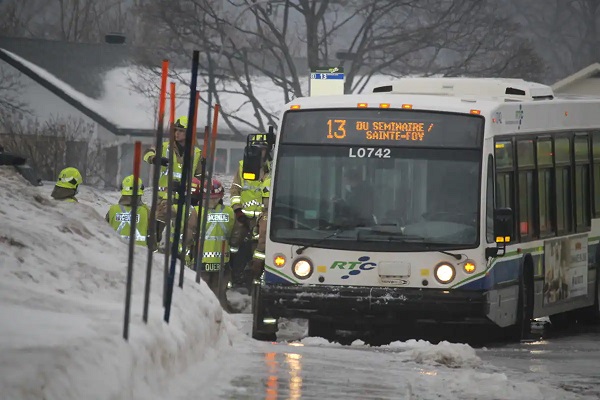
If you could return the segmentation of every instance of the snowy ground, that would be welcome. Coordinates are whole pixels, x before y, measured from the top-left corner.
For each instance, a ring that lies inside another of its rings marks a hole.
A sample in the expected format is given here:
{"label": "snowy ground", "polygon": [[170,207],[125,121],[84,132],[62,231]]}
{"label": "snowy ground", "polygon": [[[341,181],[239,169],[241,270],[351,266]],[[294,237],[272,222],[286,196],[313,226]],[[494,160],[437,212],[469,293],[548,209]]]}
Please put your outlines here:
{"label": "snowy ground", "polygon": [[148,326],[141,322],[142,300],[146,254],[143,248],[137,249],[133,289],[131,335],[128,343],[122,339],[123,308],[127,247],[103,220],[109,206],[118,200],[119,193],[100,191],[82,185],[79,204],[56,202],[50,199],[51,184],[40,188],[30,187],[8,167],[0,167],[0,264],[0,399],[257,399],[597,399],[600,395],[600,350],[597,345],[600,336],[597,332],[573,338],[563,337],[531,343],[476,349],[466,344],[409,340],[372,348],[359,341],[345,346],[306,336],[306,325],[301,321],[282,321],[277,343],[264,343],[250,339],[251,320],[248,297],[231,292],[228,298],[246,313],[225,314],[208,288],[187,279],[183,290],[175,290],[171,324],[162,323],[161,291],[162,257],[157,256],[154,264],[150,319]]}
{"label": "snowy ground", "polygon": [[[382,347],[370,347],[359,340],[346,347],[320,338],[306,337],[299,340],[284,341],[279,334],[277,343],[265,343],[253,342],[235,349],[233,354],[223,354],[215,364],[215,369],[204,380],[194,380],[187,374],[179,378],[176,390],[171,393],[173,399],[200,398],[195,394],[202,393],[201,398],[216,399],[385,399],[430,400],[437,399],[492,400],[511,399],[522,400],[600,399],[600,384],[597,373],[600,363],[600,350],[597,345],[599,337],[598,332],[574,337],[569,336],[523,344],[507,344],[475,349],[466,344],[443,342],[434,344],[421,340],[398,341]],[[305,335],[305,325],[287,320],[283,336]],[[236,314],[235,319],[244,332],[249,333],[251,322],[250,314]]]}
{"label": "snowy ground", "polygon": [[103,219],[109,205],[117,197],[82,187],[79,204],[56,202],[48,196],[51,187],[31,187],[9,167],[0,167],[0,217],[2,222],[0,236],[0,397],[4,399],[143,399],[164,398],[167,380],[213,352],[219,352],[231,347],[235,340],[247,340],[236,328],[230,316],[222,311],[216,298],[205,285],[197,285],[190,278],[184,283],[184,290],[174,290],[170,325],[163,323],[162,292],[162,258],[155,257],[148,326],[142,323],[142,303],[145,278],[146,250],[138,247],[135,254],[130,341],[126,342],[122,339],[127,253],[127,247]]}

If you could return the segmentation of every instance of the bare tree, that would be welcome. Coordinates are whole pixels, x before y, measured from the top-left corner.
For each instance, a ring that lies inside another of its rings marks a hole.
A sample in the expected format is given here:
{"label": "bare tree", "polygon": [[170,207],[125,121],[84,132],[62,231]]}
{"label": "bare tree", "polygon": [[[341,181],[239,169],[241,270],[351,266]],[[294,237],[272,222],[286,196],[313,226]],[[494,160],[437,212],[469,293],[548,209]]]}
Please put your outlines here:
{"label": "bare tree", "polygon": [[132,23],[134,17],[131,12],[131,2],[126,0],[3,0],[0,4],[0,33],[4,35],[24,37],[56,39],[74,42],[99,42],[103,40],[105,34],[112,32],[121,32],[133,35],[135,27]]}
{"label": "bare tree", "polygon": [[43,123],[32,117],[19,118],[16,114],[0,113],[0,126],[5,126],[5,132],[0,137],[0,142],[7,151],[14,152],[27,158],[29,163],[35,168],[44,180],[54,180],[61,169],[68,165],[78,167],[88,183],[98,185],[105,183],[105,169],[104,148],[99,141],[89,143],[89,133],[93,128],[93,124],[86,122],[80,118],[67,118],[55,117]]}
{"label": "bare tree", "polygon": [[542,55],[547,61],[549,68],[544,80],[551,83],[563,78],[595,62],[600,62],[600,0],[529,0],[524,7],[523,1],[510,0],[509,4],[513,6],[513,18],[522,25],[522,34],[532,39]]}
{"label": "bare tree", "polygon": [[[266,125],[276,123],[275,110],[268,105],[274,100],[261,98],[257,87],[260,83],[256,76],[266,77],[279,91],[279,105],[306,93],[306,78],[310,68],[343,64],[346,70],[346,92],[360,92],[366,88],[371,78],[376,75],[402,76],[413,74],[518,76],[536,77],[543,66],[529,43],[516,35],[515,27],[492,0],[347,0],[343,2],[330,0],[224,0],[219,2],[207,0],[155,0],[140,8],[148,24],[153,27],[156,48],[175,62],[187,62],[193,48],[204,53],[202,69],[205,84],[218,101],[223,94],[238,95],[245,99],[240,104],[253,110],[253,120],[233,109],[224,109],[223,118],[232,131],[249,130],[265,131]],[[352,56],[344,62],[336,57],[341,53]]]}
{"label": "bare tree", "polygon": [[23,87],[22,83],[19,79],[19,74],[16,72],[12,72],[6,68],[0,68],[0,114],[8,114],[22,112],[26,112],[28,109],[27,104],[20,99],[20,92]]}
{"label": "bare tree", "polygon": [[0,34],[5,36],[26,37],[42,36],[42,32],[38,29],[43,23],[43,19],[42,15],[45,13],[48,6],[48,2],[43,0],[4,0],[0,2]]}

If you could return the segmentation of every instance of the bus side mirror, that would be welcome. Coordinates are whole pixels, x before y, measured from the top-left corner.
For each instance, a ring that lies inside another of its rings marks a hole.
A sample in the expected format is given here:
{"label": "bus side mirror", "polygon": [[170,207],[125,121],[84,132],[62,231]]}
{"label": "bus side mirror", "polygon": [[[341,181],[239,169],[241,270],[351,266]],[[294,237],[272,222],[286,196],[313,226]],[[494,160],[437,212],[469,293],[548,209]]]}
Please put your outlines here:
{"label": "bus side mirror", "polygon": [[252,181],[259,180],[262,167],[262,152],[260,147],[251,146],[249,142],[245,147],[244,152],[242,179]]}
{"label": "bus side mirror", "polygon": [[[496,244],[496,248],[488,248],[486,252],[486,257],[504,256],[506,249],[506,245],[510,243],[514,225],[512,208],[507,208],[494,209],[494,235]],[[498,252],[502,250],[501,254]]]}
{"label": "bus side mirror", "polygon": [[270,148],[271,150],[275,144],[276,138],[273,125],[268,127],[267,140],[269,144]]}

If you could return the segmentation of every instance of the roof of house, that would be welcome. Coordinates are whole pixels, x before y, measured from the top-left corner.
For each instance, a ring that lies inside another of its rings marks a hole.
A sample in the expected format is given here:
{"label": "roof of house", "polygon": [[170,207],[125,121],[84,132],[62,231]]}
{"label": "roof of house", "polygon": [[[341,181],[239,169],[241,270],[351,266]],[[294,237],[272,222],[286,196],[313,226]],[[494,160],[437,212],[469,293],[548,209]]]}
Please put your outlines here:
{"label": "roof of house", "polygon": [[4,37],[0,36],[0,48],[15,54],[47,71],[79,92],[91,98],[98,99],[103,95],[103,74],[115,68],[130,65],[134,59],[134,52],[131,46],[124,44],[92,43],[75,43],[62,41]]}
{"label": "roof of house", "polygon": [[[125,44],[91,43],[75,43],[38,39],[0,37],[0,59],[18,70],[108,130],[118,135],[148,136],[153,135],[156,129],[158,94],[153,98],[135,89],[135,85],[155,87],[161,76],[153,77],[150,82],[138,79],[136,61],[138,60],[136,49]],[[187,115],[189,100],[189,88],[177,85],[176,114]],[[232,111],[240,107],[241,99],[226,95]],[[198,115],[206,115],[207,107],[201,103]],[[228,137],[227,129],[222,125],[221,131]],[[242,120],[247,117],[243,111]]]}
{"label": "roof of house", "polygon": [[558,91],[563,88],[568,86],[578,81],[590,78],[600,78],[600,63],[594,63],[567,77],[553,84],[552,87],[553,90]]}

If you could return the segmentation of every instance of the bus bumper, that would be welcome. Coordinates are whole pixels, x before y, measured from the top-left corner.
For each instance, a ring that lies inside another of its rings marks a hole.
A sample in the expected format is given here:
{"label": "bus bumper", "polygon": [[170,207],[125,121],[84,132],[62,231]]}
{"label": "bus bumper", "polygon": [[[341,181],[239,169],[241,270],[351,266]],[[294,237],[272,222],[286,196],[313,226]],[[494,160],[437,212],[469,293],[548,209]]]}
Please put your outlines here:
{"label": "bus bumper", "polygon": [[375,320],[411,320],[418,321],[422,320],[455,322],[486,323],[491,322],[485,317],[489,309],[485,293],[472,291],[411,288],[350,287],[342,286],[302,286],[265,284],[260,287],[260,302],[267,316],[275,318],[281,317],[292,318],[314,318],[332,320],[347,320],[354,321],[358,319]]}

